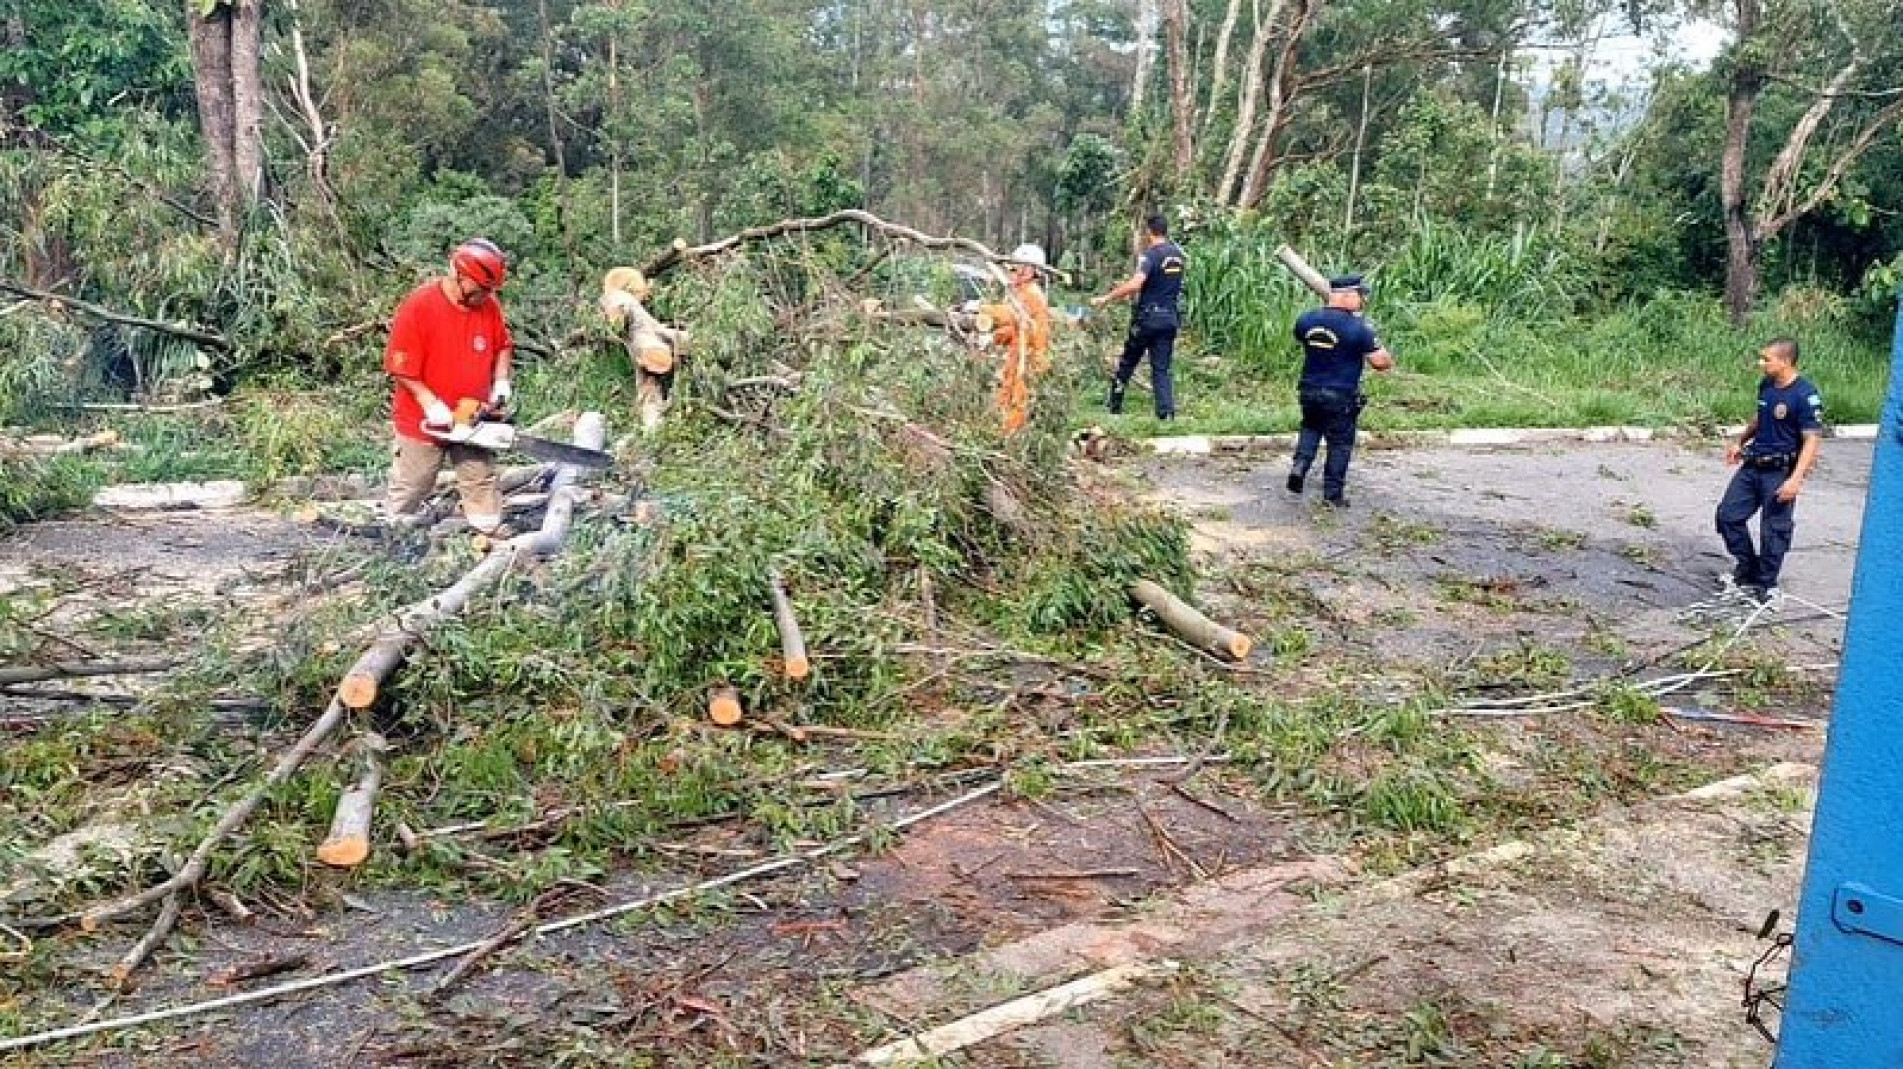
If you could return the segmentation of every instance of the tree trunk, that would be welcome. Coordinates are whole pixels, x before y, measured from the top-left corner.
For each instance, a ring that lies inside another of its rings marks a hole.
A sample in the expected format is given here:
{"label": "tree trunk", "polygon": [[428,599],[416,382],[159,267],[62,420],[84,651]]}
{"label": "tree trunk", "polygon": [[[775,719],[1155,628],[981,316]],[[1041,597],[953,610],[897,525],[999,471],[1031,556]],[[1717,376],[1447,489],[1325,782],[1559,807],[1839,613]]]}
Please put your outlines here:
{"label": "tree trunk", "polygon": [[230,66],[233,112],[232,130],[235,207],[241,215],[260,199],[264,173],[263,130],[265,103],[261,63],[263,32],[263,0],[235,0],[228,9],[231,29]]}
{"label": "tree trunk", "polygon": [[568,196],[565,145],[560,133],[557,118],[554,79],[553,33],[546,0],[539,0],[537,6],[541,36],[542,76],[545,99],[545,111],[549,138],[555,166],[555,191],[559,225],[570,275],[574,274],[576,253],[572,232],[572,214]]}
{"label": "tree trunk", "polygon": [[1212,66],[1211,85],[1208,96],[1208,102],[1201,122],[1203,133],[1207,134],[1220,107],[1227,80],[1228,54],[1239,15],[1241,0],[1228,0],[1223,21],[1218,34]]}
{"label": "tree trunk", "polygon": [[1274,28],[1287,0],[1273,0],[1267,19],[1262,17],[1258,0],[1252,0],[1254,35],[1243,69],[1243,79],[1240,83],[1237,112],[1216,194],[1219,203],[1230,206],[1253,129],[1262,87],[1262,67],[1268,48],[1274,37]]}
{"label": "tree trunk", "polygon": [[1360,112],[1351,160],[1350,177],[1343,222],[1342,247],[1344,256],[1349,249],[1354,226],[1360,180],[1363,153],[1369,121],[1372,73],[1372,64],[1363,66],[1363,83]]}
{"label": "tree trunk", "polygon": [[1251,161],[1248,175],[1236,205],[1245,209],[1254,207],[1265,192],[1277,159],[1274,146],[1289,119],[1289,107],[1297,92],[1295,78],[1296,54],[1315,8],[1315,0],[1295,0],[1294,18],[1277,58],[1270,80],[1270,103],[1266,121]]}
{"label": "tree trunk", "polygon": [[1757,266],[1759,243],[1746,201],[1745,166],[1751,120],[1764,83],[1763,73],[1749,56],[1749,45],[1758,25],[1759,0],[1736,0],[1737,41],[1732,74],[1727,92],[1726,129],[1720,168],[1721,202],[1727,245],[1725,304],[1733,325],[1744,326],[1749,320],[1758,285]]}
{"label": "tree trunk", "polygon": [[1193,146],[1194,102],[1186,34],[1189,15],[1187,0],[1164,0],[1164,19],[1170,76],[1173,158],[1173,176],[1178,189],[1182,188],[1188,179],[1194,160]]}
{"label": "tree trunk", "polygon": [[230,30],[230,8],[221,5],[202,16],[198,3],[187,1],[189,43],[192,57],[200,129],[206,157],[207,175],[212,189],[221,237],[229,248],[236,241],[236,185],[235,132],[237,121],[231,76],[232,53]]}
{"label": "tree trunk", "polygon": [[1149,83],[1155,60],[1156,45],[1155,41],[1159,20],[1158,0],[1137,0],[1137,12],[1135,22],[1135,61],[1129,115],[1138,116],[1144,112],[1149,90]]}

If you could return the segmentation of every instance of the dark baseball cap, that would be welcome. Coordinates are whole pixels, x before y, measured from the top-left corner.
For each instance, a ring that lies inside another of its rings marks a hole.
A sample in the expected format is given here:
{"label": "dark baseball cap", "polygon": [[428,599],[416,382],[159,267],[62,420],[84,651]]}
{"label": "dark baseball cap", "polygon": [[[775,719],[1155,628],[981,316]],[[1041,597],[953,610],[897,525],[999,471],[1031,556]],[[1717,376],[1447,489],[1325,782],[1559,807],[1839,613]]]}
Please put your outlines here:
{"label": "dark baseball cap", "polygon": [[1369,287],[1361,274],[1348,274],[1334,277],[1329,280],[1330,290],[1336,292],[1356,291],[1365,296],[1370,292]]}

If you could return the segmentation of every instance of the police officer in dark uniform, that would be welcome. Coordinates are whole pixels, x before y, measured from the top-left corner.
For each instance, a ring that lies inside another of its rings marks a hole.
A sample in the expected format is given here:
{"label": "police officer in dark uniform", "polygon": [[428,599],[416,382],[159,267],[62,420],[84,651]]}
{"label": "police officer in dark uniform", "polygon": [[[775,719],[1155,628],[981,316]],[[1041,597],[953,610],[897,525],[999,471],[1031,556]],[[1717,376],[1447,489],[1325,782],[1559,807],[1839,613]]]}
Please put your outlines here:
{"label": "police officer in dark uniform", "polygon": [[1109,392],[1108,409],[1112,414],[1121,414],[1127,385],[1138,364],[1148,355],[1156,417],[1167,421],[1176,415],[1172,371],[1173,349],[1180,322],[1178,308],[1186,262],[1182,250],[1168,239],[1168,221],[1159,213],[1148,216],[1145,222],[1144,248],[1133,274],[1105,294],[1092,299],[1091,304],[1099,309],[1113,301],[1135,298],[1127,339]]}
{"label": "police officer in dark uniform", "polygon": [[1369,291],[1359,274],[1332,278],[1326,305],[1300,315],[1294,326],[1294,336],[1304,349],[1304,361],[1297,391],[1303,418],[1286,487],[1291,493],[1302,494],[1308,473],[1324,441],[1328,447],[1323,476],[1324,504],[1346,508],[1345,481],[1356,438],[1358,417],[1366,401],[1359,389],[1365,365],[1383,373],[1395,365],[1370,324],[1360,315]]}
{"label": "police officer in dark uniform", "polygon": [[[1775,600],[1782,563],[1793,539],[1795,502],[1821,449],[1823,402],[1815,386],[1797,373],[1798,347],[1795,340],[1781,336],[1768,342],[1758,355],[1762,376],[1758,389],[1757,412],[1736,441],[1728,444],[1726,462],[1738,466],[1715,513],[1715,526],[1736,562],[1730,584],[1762,602]],[[1761,511],[1760,540],[1755,548],[1747,522]]]}

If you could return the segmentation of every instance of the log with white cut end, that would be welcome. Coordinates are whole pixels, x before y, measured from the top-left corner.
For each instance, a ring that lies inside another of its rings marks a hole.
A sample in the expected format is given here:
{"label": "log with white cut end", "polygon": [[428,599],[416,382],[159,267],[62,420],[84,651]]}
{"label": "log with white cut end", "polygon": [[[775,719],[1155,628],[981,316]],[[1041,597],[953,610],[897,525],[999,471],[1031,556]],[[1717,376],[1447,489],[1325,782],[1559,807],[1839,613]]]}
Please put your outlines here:
{"label": "log with white cut end", "polygon": [[1213,621],[1159,585],[1149,580],[1137,580],[1129,590],[1133,598],[1154,612],[1171,632],[1198,648],[1208,650],[1238,661],[1246,658],[1253,645],[1250,637]]}
{"label": "log with white cut end", "polygon": [[940,1056],[971,1047],[1011,1031],[1059,1015],[1075,1007],[1103,999],[1145,981],[1169,975],[1181,967],[1173,960],[1133,962],[1097,972],[1054,988],[1009,1001],[895,1043],[869,1050],[856,1057],[855,1064],[881,1066],[935,1063]]}
{"label": "log with white cut end", "polygon": [[808,676],[811,668],[805,641],[781,577],[777,571],[769,571],[768,582],[775,622],[781,641],[785,675],[792,680],[802,680]]}
{"label": "log with white cut end", "polygon": [[1289,246],[1285,244],[1277,247],[1274,253],[1278,260],[1319,296],[1326,300],[1331,291],[1328,279],[1306,262],[1304,258]]}
{"label": "log with white cut end", "polygon": [[354,867],[366,860],[370,851],[370,834],[376,798],[382,775],[379,753],[385,746],[380,736],[371,733],[354,745],[364,757],[360,779],[340,795],[327,837],[316,851],[318,860],[334,867]]}
{"label": "log with white cut end", "polygon": [[743,717],[743,709],[737,689],[728,685],[714,687],[709,695],[708,706],[708,715],[710,720],[717,725],[725,727],[737,725]]}

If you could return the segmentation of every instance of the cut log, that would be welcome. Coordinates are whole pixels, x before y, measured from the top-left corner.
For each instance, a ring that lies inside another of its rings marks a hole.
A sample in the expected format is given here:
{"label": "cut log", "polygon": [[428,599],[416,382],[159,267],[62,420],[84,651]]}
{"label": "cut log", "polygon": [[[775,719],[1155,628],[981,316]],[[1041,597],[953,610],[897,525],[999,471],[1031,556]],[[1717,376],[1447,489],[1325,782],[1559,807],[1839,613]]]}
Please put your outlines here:
{"label": "cut log", "polygon": [[1329,296],[1330,286],[1326,277],[1309,265],[1303,257],[1289,246],[1285,244],[1277,247],[1274,253],[1278,260],[1310,289],[1325,300]]}
{"label": "cut log", "polygon": [[80,454],[99,449],[111,448],[120,444],[120,437],[115,431],[107,430],[92,435],[74,439],[60,439],[42,440],[34,437],[21,440],[0,440],[0,456],[62,456]]}
{"label": "cut log", "polygon": [[1173,634],[1199,649],[1209,650],[1237,661],[1246,658],[1253,644],[1249,636],[1216,623],[1159,585],[1149,580],[1138,580],[1130,589],[1131,596],[1155,614]]}
{"label": "cut log", "polygon": [[232,507],[243,502],[248,492],[244,482],[237,480],[211,480],[213,481],[151,484],[127,484],[104,487],[95,494],[93,502],[95,507],[134,510],[212,509]]}
{"label": "cut log", "polygon": [[739,723],[743,716],[743,710],[737,689],[726,684],[714,688],[710,693],[708,703],[708,715],[710,720],[717,725],[725,727],[733,726]]}
{"label": "cut log", "polygon": [[320,862],[335,867],[347,868],[361,865],[370,853],[370,834],[376,798],[382,776],[380,753],[386,746],[382,737],[371,732],[352,745],[363,755],[363,769],[358,781],[339,796],[327,838],[317,847],[316,856]]}
{"label": "cut log", "polygon": [[805,679],[811,670],[804,638],[778,571],[769,571],[768,582],[775,623],[781,639],[785,676],[795,681]]}

